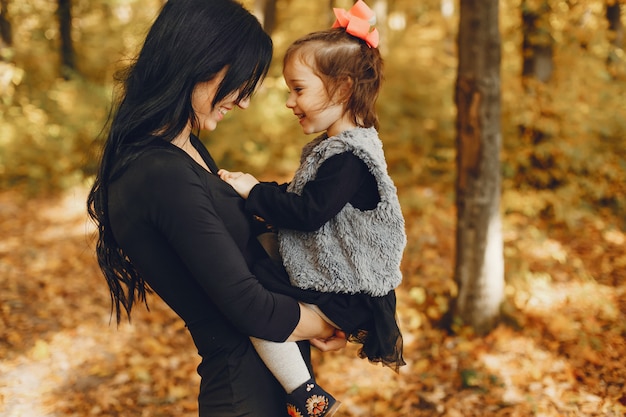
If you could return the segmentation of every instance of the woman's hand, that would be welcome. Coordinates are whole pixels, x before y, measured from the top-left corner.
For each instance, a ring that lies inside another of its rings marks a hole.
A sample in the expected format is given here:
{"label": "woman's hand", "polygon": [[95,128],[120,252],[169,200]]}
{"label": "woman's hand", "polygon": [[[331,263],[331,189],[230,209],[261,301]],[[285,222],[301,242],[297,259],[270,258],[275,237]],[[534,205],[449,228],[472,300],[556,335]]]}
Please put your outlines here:
{"label": "woman's hand", "polygon": [[217,173],[219,177],[233,187],[238,194],[245,199],[247,199],[251,190],[259,181],[255,177],[250,174],[241,172],[232,172],[222,169],[220,169]]}
{"label": "woman's hand", "polygon": [[347,344],[347,337],[345,333],[339,329],[335,329],[335,334],[329,338],[325,339],[315,338],[310,340],[311,344],[323,352],[336,351],[344,348]]}
{"label": "woman's hand", "polygon": [[300,320],[296,328],[292,334],[286,341],[309,340],[312,345],[324,352],[334,351],[339,350],[345,347],[347,343],[347,336],[343,331],[336,328],[331,325],[312,309],[300,303],[301,316]]}
{"label": "woman's hand", "polygon": [[324,352],[339,350],[345,347],[347,343],[347,338],[344,332],[334,327],[324,320],[317,312],[301,303],[300,308],[301,316],[298,324],[291,335],[286,341],[310,340],[312,345]]}

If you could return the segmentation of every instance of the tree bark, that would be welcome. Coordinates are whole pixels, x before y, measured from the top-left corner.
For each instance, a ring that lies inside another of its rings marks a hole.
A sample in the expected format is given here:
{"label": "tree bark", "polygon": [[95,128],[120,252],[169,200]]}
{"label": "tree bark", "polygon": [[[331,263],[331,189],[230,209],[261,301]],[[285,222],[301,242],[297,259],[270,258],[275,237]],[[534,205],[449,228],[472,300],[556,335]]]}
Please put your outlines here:
{"label": "tree bark", "polygon": [[607,58],[607,63],[609,71],[614,78],[616,74],[616,69],[614,66],[618,65],[622,60],[618,51],[623,50],[624,40],[624,27],[621,18],[621,3],[617,0],[608,0],[606,6],[606,17],[608,22],[609,36],[609,41],[611,45]]}
{"label": "tree bark", "polygon": [[61,74],[66,79],[71,78],[71,75],[76,72],[76,64],[74,47],[71,35],[72,27],[71,0],[58,0],[57,16],[59,21],[60,37]]}
{"label": "tree bark", "polygon": [[0,48],[9,47],[13,46],[13,41],[11,24],[10,20],[8,16],[8,0],[0,0]]}
{"label": "tree bark", "polygon": [[499,157],[501,145],[500,71],[501,49],[498,19],[498,0],[465,0],[460,2],[460,18],[458,38],[459,61],[455,95],[457,110],[457,162],[456,199],[457,215],[455,280],[458,286],[458,295],[451,305],[452,316],[472,326],[477,333],[486,334],[497,324],[504,295],[504,267],[500,212],[500,168]]}
{"label": "tree bark", "polygon": [[276,0],[255,0],[254,14],[261,23],[264,29],[267,33],[271,35],[275,28],[276,24]]}
{"label": "tree bark", "polygon": [[609,26],[610,41],[612,45],[620,48],[623,46],[624,34],[624,28],[621,19],[621,3],[617,0],[609,0],[606,7],[606,15]]}

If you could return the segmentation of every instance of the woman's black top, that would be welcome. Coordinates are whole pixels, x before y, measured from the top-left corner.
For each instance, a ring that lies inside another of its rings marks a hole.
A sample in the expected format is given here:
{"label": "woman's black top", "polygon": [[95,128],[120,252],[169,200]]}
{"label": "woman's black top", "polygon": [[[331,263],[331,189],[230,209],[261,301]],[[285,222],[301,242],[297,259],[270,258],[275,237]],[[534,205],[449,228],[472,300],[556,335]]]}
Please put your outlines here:
{"label": "woman's black top", "polygon": [[[257,281],[249,266],[266,255],[254,237],[250,216],[244,212],[244,202],[230,186],[200,166],[182,150],[172,144],[162,141],[138,157],[109,187],[109,218],[115,239],[148,284],[185,322],[203,360],[197,370],[202,378],[199,400],[201,417],[236,416],[273,417],[286,415],[283,390],[259,358],[249,340],[249,336],[283,342],[293,331],[299,320],[299,307],[296,300],[288,296],[269,292]],[[198,138],[192,137],[192,142],[212,171],[217,173],[218,167]]]}

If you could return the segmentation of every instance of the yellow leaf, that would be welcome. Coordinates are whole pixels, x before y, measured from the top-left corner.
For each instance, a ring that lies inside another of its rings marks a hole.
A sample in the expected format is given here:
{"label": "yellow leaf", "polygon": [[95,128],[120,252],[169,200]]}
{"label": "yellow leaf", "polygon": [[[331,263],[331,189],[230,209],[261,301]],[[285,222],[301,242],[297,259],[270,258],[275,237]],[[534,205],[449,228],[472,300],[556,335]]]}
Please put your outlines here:
{"label": "yellow leaf", "polygon": [[49,357],[50,353],[50,351],[48,343],[43,340],[40,339],[36,341],[31,353],[34,360],[43,360]]}

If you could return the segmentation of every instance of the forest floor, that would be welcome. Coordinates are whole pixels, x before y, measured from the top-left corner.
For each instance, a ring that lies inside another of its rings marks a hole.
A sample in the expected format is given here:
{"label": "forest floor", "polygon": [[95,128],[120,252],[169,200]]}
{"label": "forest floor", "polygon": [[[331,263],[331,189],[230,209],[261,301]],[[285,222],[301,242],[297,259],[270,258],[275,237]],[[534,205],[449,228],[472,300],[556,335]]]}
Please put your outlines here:
{"label": "forest floor", "polygon": [[[453,335],[436,326],[456,290],[452,281],[453,265],[454,211],[450,199],[424,187],[402,190],[407,200],[407,230],[410,237],[404,264],[405,280],[398,292],[398,313],[404,336],[406,365],[399,374],[357,358],[355,345],[336,353],[313,353],[318,380],[344,403],[338,417],[466,416],[626,416],[626,238],[623,230],[596,216],[595,221],[583,220],[572,228],[517,214],[508,214],[504,220],[505,256],[507,260],[506,320],[487,336],[480,338],[462,327]],[[84,211],[85,189],[76,189],[55,197],[26,199],[12,190],[0,192],[0,415],[4,417],[112,416],[195,417],[198,357],[184,326],[157,298],[150,298],[150,312],[139,306],[132,322],[116,326],[111,319],[109,294],[95,262],[93,232]]]}

